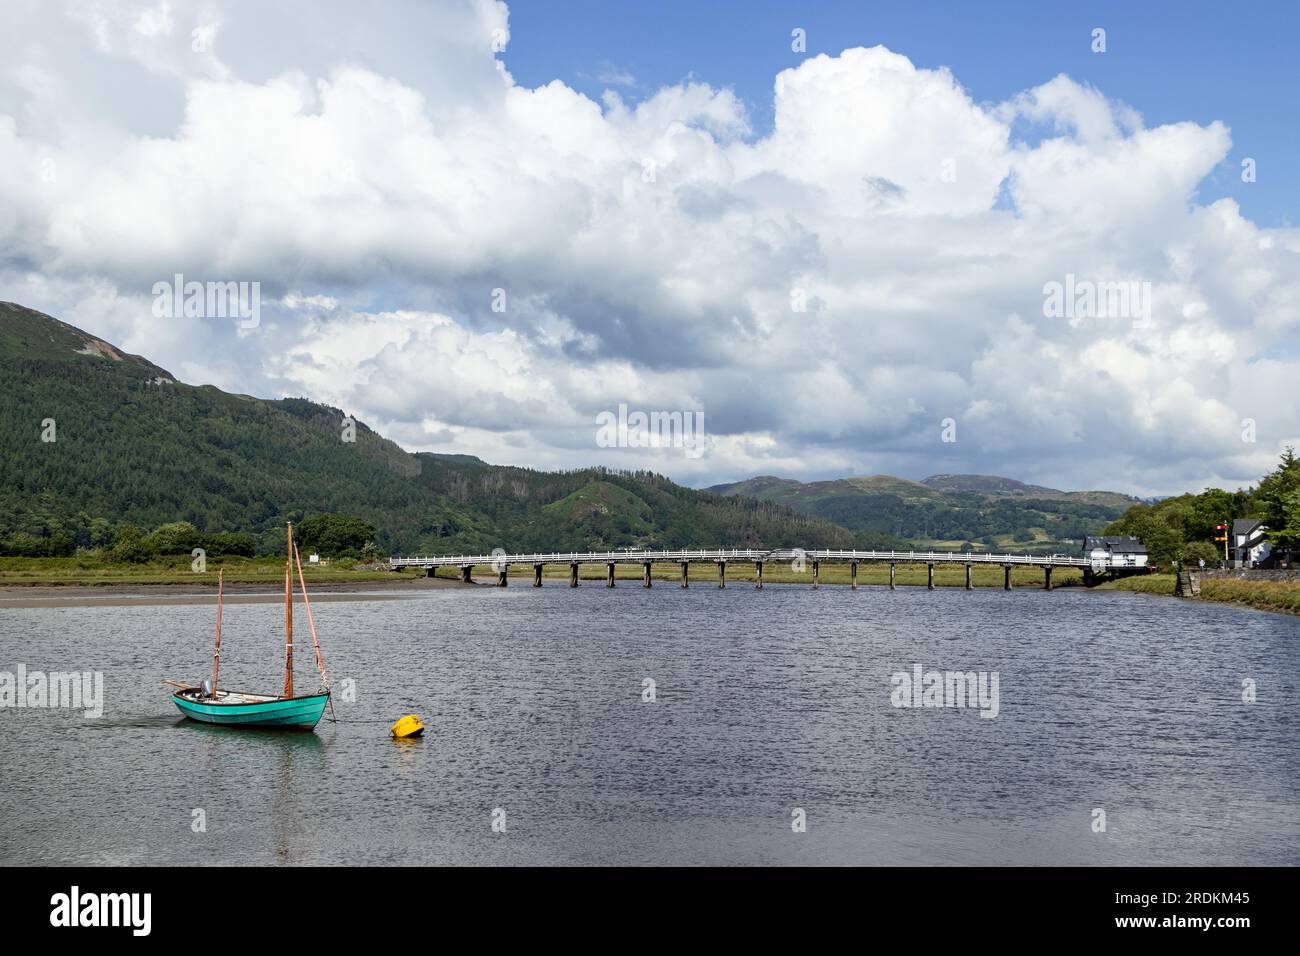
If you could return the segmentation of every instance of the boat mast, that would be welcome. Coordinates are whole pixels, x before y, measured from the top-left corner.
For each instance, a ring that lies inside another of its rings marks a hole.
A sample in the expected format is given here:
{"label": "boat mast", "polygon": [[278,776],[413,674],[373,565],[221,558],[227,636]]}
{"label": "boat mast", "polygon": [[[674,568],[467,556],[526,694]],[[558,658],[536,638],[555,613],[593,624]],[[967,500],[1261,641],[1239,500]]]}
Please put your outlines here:
{"label": "boat mast", "polygon": [[291,570],[293,549],[292,522],[288,522],[287,538],[286,572],[285,585],[285,617],[286,639],[286,671],[283,698],[293,698],[293,628],[291,576]]}
{"label": "boat mast", "polygon": [[217,696],[217,684],[220,654],[221,636],[222,605],[224,567],[219,572],[219,583],[216,625],[216,636],[213,661],[211,691],[213,698]]}
{"label": "boat mast", "polygon": [[324,688],[328,693],[329,689],[328,680],[323,662],[323,657],[314,623],[314,619],[306,586],[298,547],[293,545],[293,556],[301,589],[310,630],[315,651],[318,668]]}

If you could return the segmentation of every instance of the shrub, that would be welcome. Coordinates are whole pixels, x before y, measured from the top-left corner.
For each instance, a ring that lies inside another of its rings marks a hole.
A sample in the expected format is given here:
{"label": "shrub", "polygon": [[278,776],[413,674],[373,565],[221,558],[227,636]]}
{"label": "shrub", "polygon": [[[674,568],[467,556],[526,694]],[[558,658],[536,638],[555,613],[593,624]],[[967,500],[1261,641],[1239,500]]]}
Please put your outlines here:
{"label": "shrub", "polygon": [[221,532],[204,536],[202,545],[209,556],[217,557],[222,556],[236,556],[251,557],[255,554],[256,540],[252,534],[240,532]]}
{"label": "shrub", "polygon": [[19,557],[56,557],[72,555],[75,551],[75,541],[72,536],[63,531],[47,536],[40,536],[20,531],[0,540],[0,555]]}
{"label": "shrub", "polygon": [[148,538],[150,549],[158,555],[189,554],[195,548],[201,546],[201,535],[197,528],[188,522],[183,521],[160,525]]}
{"label": "shrub", "polygon": [[129,563],[145,563],[155,556],[151,544],[136,525],[129,523],[121,524],[115,534],[109,556],[111,560]]}

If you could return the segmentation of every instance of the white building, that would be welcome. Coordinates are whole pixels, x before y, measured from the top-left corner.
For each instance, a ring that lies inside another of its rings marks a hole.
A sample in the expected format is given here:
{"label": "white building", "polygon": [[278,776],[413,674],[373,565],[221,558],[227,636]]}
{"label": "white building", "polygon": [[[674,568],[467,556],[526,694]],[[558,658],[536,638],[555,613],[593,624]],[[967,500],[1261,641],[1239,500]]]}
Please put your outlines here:
{"label": "white building", "polygon": [[1129,536],[1088,536],[1084,538],[1083,548],[1084,556],[1092,561],[1094,571],[1102,571],[1108,568],[1133,568],[1146,567],[1148,562],[1147,549],[1138,538]]}
{"label": "white building", "polygon": [[1256,519],[1233,519],[1230,543],[1231,563],[1234,568],[1250,568],[1262,563],[1271,555],[1271,547],[1267,537],[1268,528]]}

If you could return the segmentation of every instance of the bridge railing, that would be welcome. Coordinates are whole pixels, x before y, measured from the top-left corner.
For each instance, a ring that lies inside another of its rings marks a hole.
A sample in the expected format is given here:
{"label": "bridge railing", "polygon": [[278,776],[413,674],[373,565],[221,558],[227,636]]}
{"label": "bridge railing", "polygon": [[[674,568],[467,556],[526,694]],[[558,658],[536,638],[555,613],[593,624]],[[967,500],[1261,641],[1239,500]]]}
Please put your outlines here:
{"label": "bridge railing", "polygon": [[388,558],[390,567],[461,567],[483,565],[496,567],[527,564],[638,563],[708,561],[778,562],[801,558],[813,561],[885,561],[897,563],[957,563],[1097,568],[1098,562],[1090,558],[1061,555],[1026,555],[933,551],[873,551],[814,549],[803,551],[796,549],[684,549],[680,550],[621,550],[598,552],[575,552],[418,556],[397,556]]}

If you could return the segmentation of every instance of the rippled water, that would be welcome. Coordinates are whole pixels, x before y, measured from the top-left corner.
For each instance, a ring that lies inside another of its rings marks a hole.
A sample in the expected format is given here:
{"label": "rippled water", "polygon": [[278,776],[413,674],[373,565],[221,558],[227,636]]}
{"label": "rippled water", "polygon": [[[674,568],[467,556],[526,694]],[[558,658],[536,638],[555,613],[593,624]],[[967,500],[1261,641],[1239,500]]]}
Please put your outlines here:
{"label": "rippled water", "polygon": [[[160,679],[200,680],[211,664],[212,607],[150,607],[0,609],[0,670],[100,670],[105,675],[106,713],[97,721],[65,710],[1,709],[0,863],[514,863],[1203,864],[1300,863],[1300,719],[1297,715],[1300,618],[1118,592],[805,588],[676,588],[658,583],[650,592],[634,586],[433,590],[404,601],[321,603],[314,608],[332,680],[355,680],[356,698],[310,735],[228,730],[182,721]],[[226,687],[259,691],[278,688],[281,610],[271,604],[226,609],[222,672]],[[889,676],[919,663],[927,668],[1000,672],[1000,714],[989,720],[970,710],[894,708]],[[420,714],[428,729],[422,741],[393,742],[386,726],[407,711]],[[299,690],[315,688],[315,672],[299,644]],[[1242,679],[1257,681],[1257,703],[1242,703]],[[792,809],[806,811],[807,832],[792,831]],[[1094,808],[1106,811],[1106,832],[1093,832]],[[645,678],[655,681],[656,701],[641,700]],[[491,829],[497,808],[505,812],[505,833]],[[195,809],[206,814],[206,832],[194,833]]]}

